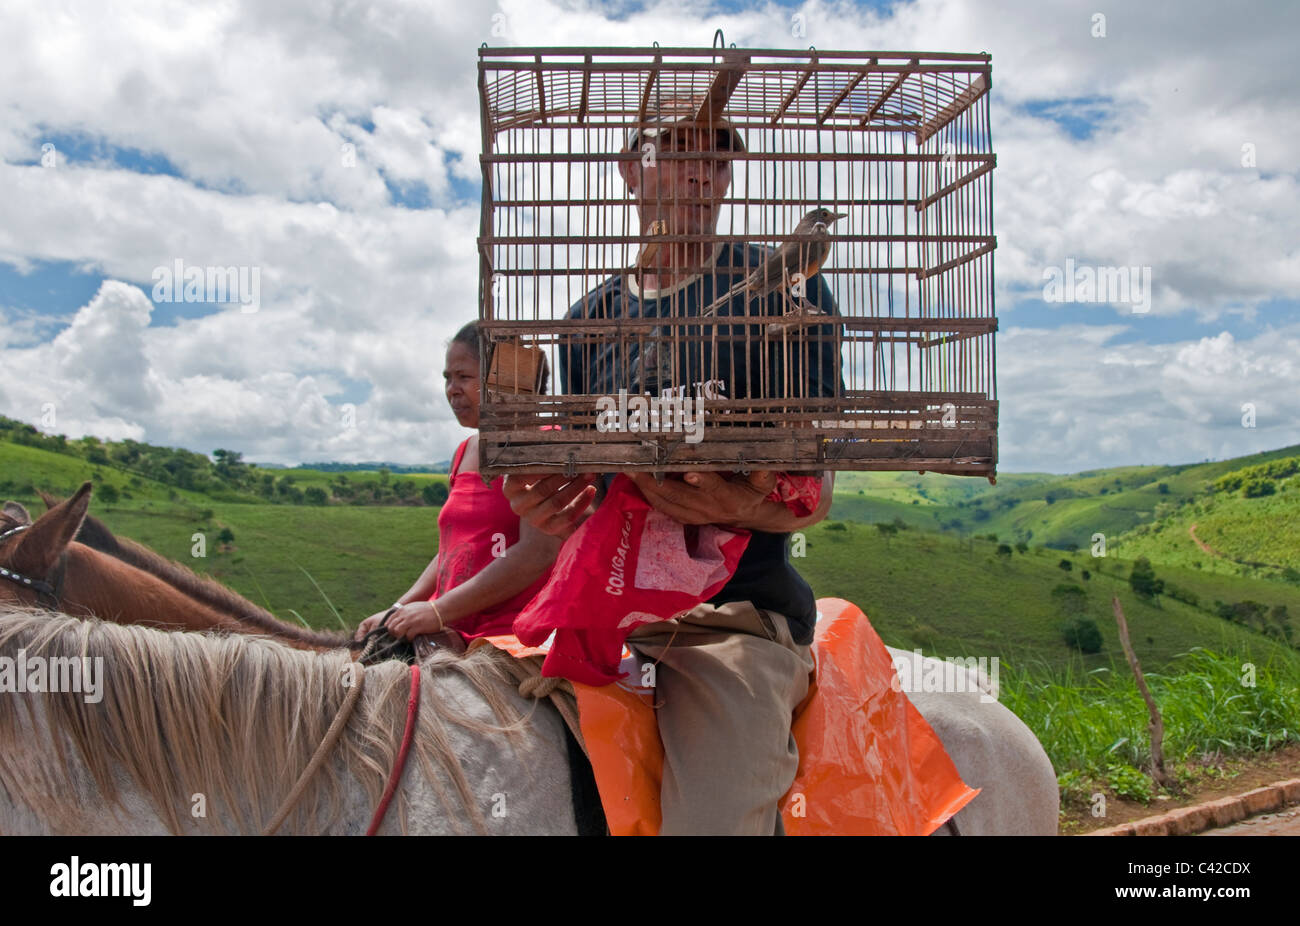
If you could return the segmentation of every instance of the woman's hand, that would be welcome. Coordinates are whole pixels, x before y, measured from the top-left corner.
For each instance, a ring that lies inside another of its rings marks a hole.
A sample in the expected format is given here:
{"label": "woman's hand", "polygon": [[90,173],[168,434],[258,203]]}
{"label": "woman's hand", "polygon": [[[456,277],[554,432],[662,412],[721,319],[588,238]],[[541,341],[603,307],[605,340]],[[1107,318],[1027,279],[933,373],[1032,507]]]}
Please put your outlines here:
{"label": "woman's hand", "polygon": [[354,639],[360,640],[378,626],[389,609],[386,609],[375,613],[363,620],[357,628],[354,635]]}
{"label": "woman's hand", "polygon": [[386,628],[393,637],[399,639],[412,639],[418,635],[435,633],[443,629],[444,624],[431,601],[420,601],[407,603],[390,617]]}

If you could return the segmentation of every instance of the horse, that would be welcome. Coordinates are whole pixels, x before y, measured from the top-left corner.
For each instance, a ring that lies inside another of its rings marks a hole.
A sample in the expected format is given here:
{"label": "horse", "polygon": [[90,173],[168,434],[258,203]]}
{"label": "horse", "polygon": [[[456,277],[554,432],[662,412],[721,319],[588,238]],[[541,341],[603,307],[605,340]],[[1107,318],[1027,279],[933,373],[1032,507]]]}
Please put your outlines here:
{"label": "horse", "polygon": [[171,630],[215,630],[270,635],[296,648],[320,652],[357,645],[348,634],[313,630],[281,620],[216,581],[201,575],[131,540],[116,538],[106,525],[88,514],[92,484],[88,481],[62,503],[41,491],[48,510],[36,523],[23,505],[10,501],[0,508],[0,534],[16,530],[24,532],[20,542],[1,565],[27,577],[51,576],[54,580],[45,599],[56,600],[64,612]]}
{"label": "horse", "polygon": [[[0,831],[8,834],[185,835],[263,832],[349,694],[349,683],[362,685],[342,735],[291,807],[279,833],[355,835],[365,831],[402,740],[408,695],[408,665],[392,660],[369,668],[360,676],[345,649],[315,654],[251,635],[178,633],[2,604],[0,613],[0,778]],[[558,714],[524,702],[494,653],[479,651],[460,657],[442,653],[421,664],[418,713],[409,763],[377,834],[579,834],[578,808],[563,724]]]}
{"label": "horse", "polygon": [[[104,549],[118,543],[105,528],[87,517],[89,483],[68,500],[55,505],[26,530],[19,544],[7,551],[0,545],[0,564],[29,576],[60,571],[59,596],[45,596],[70,613],[103,614],[126,623],[144,623],[176,629],[208,629],[269,634],[294,647],[330,652],[345,641],[328,634],[316,636],[267,615],[260,622],[247,619],[259,609],[245,601],[246,608],[230,602],[224,610],[216,605],[220,596],[243,600],[215,583],[205,581],[138,545],[130,546],[135,565],[71,539],[82,535]],[[1055,835],[1058,826],[1059,793],[1054,770],[1041,745],[1022,721],[1000,703],[983,696],[989,689],[986,681],[961,666],[941,666],[956,682],[948,692],[908,692],[910,699],[937,734],[966,783],[983,791],[938,833]],[[0,583],[0,600],[23,601],[10,583]],[[2,516],[17,524],[24,518],[19,506],[7,505]],[[203,599],[193,601],[175,583],[197,588]],[[891,648],[891,658],[907,660],[911,655]]]}

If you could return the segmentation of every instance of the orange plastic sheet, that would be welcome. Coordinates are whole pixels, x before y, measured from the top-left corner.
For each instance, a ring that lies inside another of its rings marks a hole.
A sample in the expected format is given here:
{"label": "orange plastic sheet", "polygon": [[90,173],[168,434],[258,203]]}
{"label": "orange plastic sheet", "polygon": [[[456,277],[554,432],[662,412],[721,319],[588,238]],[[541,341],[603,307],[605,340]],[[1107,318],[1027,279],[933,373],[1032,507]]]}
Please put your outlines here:
{"label": "orange plastic sheet", "polygon": [[[979,793],[965,785],[934,731],[902,692],[891,687],[894,671],[888,652],[859,607],[840,599],[819,599],[814,647],[818,669],[808,696],[798,710],[792,727],[801,757],[796,778],[781,804],[786,833],[793,835],[928,835]],[[611,835],[657,835],[661,821],[659,797],[664,757],[650,696],[621,683],[598,687],[575,683],[581,724]],[[517,656],[545,654],[545,648],[523,646],[513,635],[484,638]]]}
{"label": "orange plastic sheet", "polygon": [[819,599],[814,645],[817,665],[815,680],[792,725],[801,758],[795,781],[781,804],[786,833],[793,835],[929,835],[979,793],[964,783],[938,737],[904,693],[893,688],[894,668],[888,652],[861,609],[843,599]]}

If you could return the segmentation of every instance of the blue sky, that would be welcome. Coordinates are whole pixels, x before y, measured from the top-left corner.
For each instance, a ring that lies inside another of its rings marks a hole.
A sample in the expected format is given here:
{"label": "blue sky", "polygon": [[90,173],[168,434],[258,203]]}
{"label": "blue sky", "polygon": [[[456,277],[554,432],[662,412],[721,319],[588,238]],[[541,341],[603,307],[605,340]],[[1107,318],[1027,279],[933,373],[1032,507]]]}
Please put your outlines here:
{"label": "blue sky", "polygon": [[[1298,69],[1286,38],[1300,33],[1300,15],[1291,4],[1258,4],[1249,19],[1215,3],[1148,3],[1108,15],[1100,36],[1091,4],[925,0],[882,3],[650,3],[502,2],[496,5],[372,3],[364,10],[321,2],[177,6],[142,2],[121,16],[83,2],[56,28],[44,6],[0,0],[7,33],[0,69],[0,198],[7,210],[0,238],[0,413],[38,424],[47,406],[58,410],[57,432],[141,439],[209,452],[222,445],[267,462],[386,459],[407,464],[447,459],[463,435],[440,392],[442,344],[475,310],[479,187],[477,45],[708,45],[717,27],[740,46],[990,52],[993,88],[1002,469],[1064,472],[1137,462],[1186,462],[1300,443],[1300,228],[1300,106],[1293,97]],[[1044,274],[1064,264],[1151,267],[1152,311],[1135,315],[1127,305],[1044,302]],[[151,299],[155,271],[179,261],[196,267],[257,266],[260,306]],[[1240,427],[1244,403],[1259,409],[1256,428]]]}

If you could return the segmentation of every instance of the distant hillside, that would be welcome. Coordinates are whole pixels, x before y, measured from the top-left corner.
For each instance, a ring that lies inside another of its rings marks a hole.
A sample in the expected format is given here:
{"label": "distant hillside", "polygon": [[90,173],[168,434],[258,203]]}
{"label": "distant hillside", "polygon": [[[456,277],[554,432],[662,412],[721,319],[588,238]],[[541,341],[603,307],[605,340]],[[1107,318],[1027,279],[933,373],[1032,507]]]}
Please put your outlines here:
{"label": "distant hillside", "polygon": [[[386,469],[391,473],[402,474],[411,474],[415,473],[430,474],[434,473],[447,474],[450,468],[450,461],[443,462],[428,465],[412,466],[383,462],[344,463],[338,462],[304,462],[293,468],[326,472],[356,472],[360,471],[375,472]],[[264,464],[254,464],[260,466]]]}
{"label": "distant hillside", "polygon": [[0,491],[35,499],[36,488],[65,495],[86,479],[96,480],[99,498],[109,504],[138,497],[257,503],[321,505],[440,505],[447,495],[447,479],[441,475],[412,471],[350,469],[346,472],[315,469],[264,469],[243,461],[240,453],[223,449],[213,450],[213,457],[180,448],[159,447],[130,440],[115,442],[86,437],[71,441],[63,435],[48,435],[27,424],[0,416]]}
{"label": "distant hillside", "polygon": [[1084,549],[1091,546],[1094,533],[1104,534],[1108,541],[1173,514],[1178,508],[1206,498],[1214,482],[1233,471],[1300,454],[1300,445],[1226,461],[1172,466],[1119,467],[1064,476],[1041,474],[1001,474],[995,486],[982,479],[931,474],[867,473],[837,473],[834,516],[859,522],[900,519],[913,526],[971,535],[995,534],[1001,539],[1061,549]]}
{"label": "distant hillside", "polygon": [[1214,490],[1180,507],[1154,523],[1138,527],[1118,540],[1126,557],[1146,556],[1152,561],[1213,572],[1279,578],[1300,584],[1300,457],[1278,458],[1269,464],[1244,467],[1220,476],[1213,485]]}

